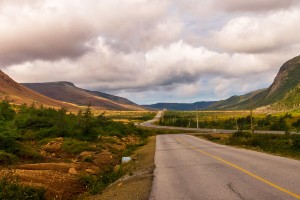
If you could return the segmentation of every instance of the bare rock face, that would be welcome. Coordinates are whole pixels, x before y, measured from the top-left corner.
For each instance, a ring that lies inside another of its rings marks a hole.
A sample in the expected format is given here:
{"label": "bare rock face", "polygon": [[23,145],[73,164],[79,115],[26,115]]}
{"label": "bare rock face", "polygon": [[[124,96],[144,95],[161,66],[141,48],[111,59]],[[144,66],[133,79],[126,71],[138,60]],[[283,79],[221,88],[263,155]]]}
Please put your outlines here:
{"label": "bare rock face", "polygon": [[298,70],[299,71],[300,56],[298,56],[290,60],[283,64],[283,65],[280,69],[272,84],[269,89],[269,92],[267,96],[268,97],[274,93],[287,82],[287,78],[288,79],[290,75],[291,77],[290,73]]}
{"label": "bare rock face", "polygon": [[73,175],[77,175],[78,173],[76,169],[74,168],[70,168],[68,172],[69,174]]}

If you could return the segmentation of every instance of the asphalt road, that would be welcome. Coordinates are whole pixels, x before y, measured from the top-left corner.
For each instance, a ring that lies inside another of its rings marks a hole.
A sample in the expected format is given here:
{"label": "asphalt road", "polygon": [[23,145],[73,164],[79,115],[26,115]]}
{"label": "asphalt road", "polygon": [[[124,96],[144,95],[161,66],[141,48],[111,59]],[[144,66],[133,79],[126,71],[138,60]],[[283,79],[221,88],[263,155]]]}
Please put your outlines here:
{"label": "asphalt road", "polygon": [[200,199],[207,200],[233,200],[237,199],[249,200],[247,199],[259,200],[300,199],[300,161],[266,154],[253,151],[225,146],[217,144],[185,134],[174,135],[161,135],[157,136],[155,160],[156,168],[154,172],[154,179],[150,199],[165,200],[196,200]]}
{"label": "asphalt road", "polygon": [[[175,127],[171,126],[165,126],[153,125],[154,122],[159,120],[163,112],[164,111],[159,111],[155,118],[151,120],[141,123],[140,126],[151,128],[161,129],[174,130],[180,130],[186,132],[190,131],[192,132],[211,133],[215,132],[222,133],[233,133],[237,131],[238,130],[230,130],[220,129],[216,129],[194,128]],[[258,133],[273,134],[285,134],[285,132],[283,131],[273,131],[259,130],[255,130],[254,133]],[[295,132],[291,132],[292,134],[296,134]]]}

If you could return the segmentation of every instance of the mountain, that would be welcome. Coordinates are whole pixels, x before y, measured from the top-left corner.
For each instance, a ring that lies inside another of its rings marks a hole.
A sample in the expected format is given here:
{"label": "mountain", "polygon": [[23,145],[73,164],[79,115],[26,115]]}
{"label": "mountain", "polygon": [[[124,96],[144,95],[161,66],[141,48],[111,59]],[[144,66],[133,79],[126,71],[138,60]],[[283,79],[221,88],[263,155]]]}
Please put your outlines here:
{"label": "mountain", "polygon": [[[269,88],[260,90],[244,95],[231,97],[228,99],[214,103],[207,109],[226,109],[230,110],[239,109],[249,109],[252,104],[252,108],[258,108],[267,107],[274,110],[291,110],[300,109],[300,105],[299,101],[300,97],[300,55],[283,64],[273,82]],[[240,101],[233,102],[232,99],[240,99]],[[252,103],[250,105],[250,98]]]}
{"label": "mountain", "polygon": [[182,111],[197,110],[201,110],[205,109],[214,103],[215,103],[214,101],[208,102],[207,102],[201,101],[203,102],[187,103],[160,103],[149,105],[142,105],[145,107],[154,108],[152,109],[157,109],[161,110],[165,108],[169,110],[178,110]]}
{"label": "mountain", "polygon": [[298,84],[297,87],[289,91],[285,96],[285,97],[276,103],[272,105],[272,108],[278,110],[296,110],[300,111],[300,84]]}
{"label": "mountain", "polygon": [[23,85],[33,90],[51,98],[55,99],[60,101],[67,102],[80,106],[86,106],[90,104],[96,109],[109,110],[145,110],[144,108],[128,100],[128,99],[112,95],[96,91],[91,91],[83,89],[76,87],[73,83],[63,81],[59,82],[35,83],[23,83]]}
{"label": "mountain", "polygon": [[216,102],[212,104],[208,107],[205,109],[214,110],[226,110],[241,109],[242,105],[243,105],[246,107],[248,103],[250,106],[250,98],[252,98],[256,95],[260,93],[265,91],[267,89],[261,89],[242,95],[235,95],[225,100],[221,100]]}
{"label": "mountain", "polygon": [[64,107],[68,109],[74,110],[78,110],[78,107],[52,99],[36,92],[16,82],[3,72],[0,69],[0,99],[3,100],[5,99],[8,100],[14,104],[19,104],[17,105],[25,104],[30,105],[33,103],[38,106],[42,105],[42,104],[47,107],[51,107],[58,108]]}

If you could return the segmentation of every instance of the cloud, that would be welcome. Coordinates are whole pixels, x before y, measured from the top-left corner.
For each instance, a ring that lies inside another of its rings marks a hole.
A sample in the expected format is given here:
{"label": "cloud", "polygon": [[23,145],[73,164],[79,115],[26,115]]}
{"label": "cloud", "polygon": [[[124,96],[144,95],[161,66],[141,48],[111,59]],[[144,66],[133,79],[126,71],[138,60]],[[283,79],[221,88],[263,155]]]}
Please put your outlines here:
{"label": "cloud", "polygon": [[298,8],[288,10],[275,12],[273,13],[245,17],[247,16],[237,17],[232,19],[222,27],[219,31],[215,31],[213,35],[213,39],[215,43],[219,45],[226,50],[234,52],[255,53],[268,52],[272,51],[292,45],[300,43],[300,39],[298,35],[300,28],[297,24],[300,20],[300,9]]}
{"label": "cloud", "polygon": [[103,91],[127,97],[142,103],[168,100],[185,102],[224,98],[232,94],[239,94],[267,86],[271,83],[281,64],[299,53],[300,40],[297,34],[299,30],[300,13],[299,2],[290,0],[285,1],[273,0],[262,1],[212,0],[205,0],[201,1],[193,0],[180,1],[176,0],[125,0],[121,2],[117,0],[92,0],[88,1],[74,0],[26,0],[22,1],[12,0],[0,0],[0,67],[11,76],[20,82],[70,81],[83,88]]}
{"label": "cloud", "polygon": [[283,0],[285,1],[279,0],[253,0],[249,1],[241,0],[214,0],[214,6],[218,8],[229,12],[254,11],[261,11],[272,10],[285,9],[290,7],[298,3],[300,3],[296,0]]}
{"label": "cloud", "polygon": [[[94,50],[75,60],[65,59],[54,62],[44,61],[37,61],[24,64],[15,65],[9,68],[8,72],[20,82],[32,82],[32,80],[39,82],[64,80],[74,82],[81,87],[86,88],[103,91],[125,91],[133,93],[137,93],[156,90],[168,92],[173,91],[180,97],[190,97],[199,93],[197,92],[200,88],[205,87],[212,89],[219,86],[214,82],[210,82],[210,85],[198,84],[203,79],[211,80],[216,78],[229,80],[258,73],[264,73],[270,71],[270,66],[265,63],[263,59],[251,55],[241,54],[229,55],[231,54],[213,52],[203,47],[194,47],[182,41],[178,41],[173,43],[168,46],[159,46],[149,51],[145,54],[141,53],[124,53],[115,51],[107,44],[103,38],[98,38],[98,42],[95,46]],[[53,73],[53,77],[48,75]]]}
{"label": "cloud", "polygon": [[[146,1],[122,1],[121,5],[118,0],[104,1],[105,0],[97,1],[93,0],[87,2],[67,0],[63,2],[57,1],[44,1],[28,5],[28,1],[23,2],[20,7],[15,1],[9,4],[7,0],[1,3],[5,5],[1,9],[0,16],[1,20],[0,27],[0,65],[7,65],[40,59],[41,60],[58,60],[64,58],[76,58],[82,56],[93,48],[93,42],[100,36],[105,38],[108,43],[120,51],[136,51],[141,49],[150,48],[158,43],[162,43],[170,41],[179,34],[182,26],[179,20],[172,16],[165,16],[168,5],[166,0],[161,1],[155,0],[150,2]],[[165,34],[159,34],[166,30],[171,31]]]}

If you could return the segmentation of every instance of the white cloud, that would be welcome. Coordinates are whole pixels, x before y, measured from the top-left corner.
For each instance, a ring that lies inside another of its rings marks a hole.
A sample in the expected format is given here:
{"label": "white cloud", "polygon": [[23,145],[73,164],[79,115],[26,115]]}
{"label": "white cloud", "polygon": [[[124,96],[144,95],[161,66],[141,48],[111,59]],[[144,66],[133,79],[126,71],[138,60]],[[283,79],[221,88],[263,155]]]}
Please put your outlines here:
{"label": "white cloud", "polygon": [[0,0],[0,68],[4,68],[7,73],[20,82],[70,81],[84,88],[111,92],[115,94],[123,95],[141,103],[167,100],[188,102],[192,101],[224,98],[234,94],[247,92],[270,84],[281,64],[299,53],[300,40],[298,36],[300,16],[300,10],[298,2],[291,0],[283,1],[275,0],[259,1],[225,0],[204,1],[190,0],[185,1],[157,0],[125,0],[121,2],[117,0],[92,0],[88,1],[72,0],[34,0],[16,1]]}
{"label": "white cloud", "polygon": [[221,30],[215,32],[214,37],[215,42],[225,49],[234,52],[240,52],[253,53],[266,52],[279,49],[285,47],[292,45],[296,43],[300,43],[300,39],[298,35],[300,28],[297,24],[299,23],[300,19],[300,10],[298,7],[297,9],[293,9],[266,14],[257,15],[257,16],[240,17],[234,18],[222,27]]}

